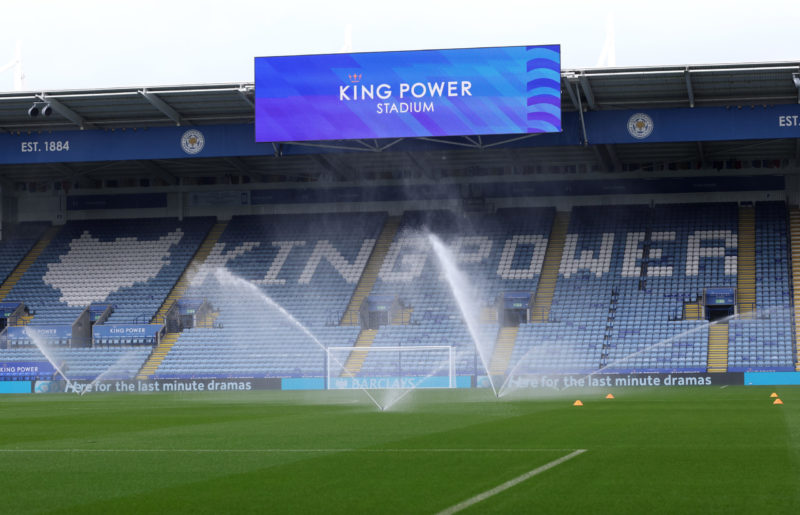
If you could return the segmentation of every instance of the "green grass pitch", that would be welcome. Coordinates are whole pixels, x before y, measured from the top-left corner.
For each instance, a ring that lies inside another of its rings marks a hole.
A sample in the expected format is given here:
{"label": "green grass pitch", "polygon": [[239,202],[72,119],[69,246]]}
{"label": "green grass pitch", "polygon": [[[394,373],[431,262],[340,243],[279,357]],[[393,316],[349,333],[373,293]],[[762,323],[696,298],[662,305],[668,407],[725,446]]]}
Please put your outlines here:
{"label": "green grass pitch", "polygon": [[[439,513],[581,448],[587,451],[465,509],[463,513],[800,513],[800,389],[785,387],[611,389],[617,399],[605,400],[606,391],[584,391],[545,397],[510,396],[497,401],[485,390],[416,391],[384,413],[359,391],[64,395],[0,395],[0,513]],[[776,390],[785,404],[777,407],[768,395]],[[580,397],[584,407],[571,406]]]}

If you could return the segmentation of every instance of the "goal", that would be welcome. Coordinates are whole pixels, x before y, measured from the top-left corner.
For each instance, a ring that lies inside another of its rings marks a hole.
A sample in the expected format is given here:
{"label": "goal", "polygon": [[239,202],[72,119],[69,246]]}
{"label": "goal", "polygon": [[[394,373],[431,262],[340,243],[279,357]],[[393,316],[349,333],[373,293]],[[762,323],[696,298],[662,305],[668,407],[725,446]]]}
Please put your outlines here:
{"label": "goal", "polygon": [[454,347],[448,346],[381,346],[359,347],[332,347],[327,348],[326,373],[326,384],[328,389],[399,389],[422,388],[455,388],[456,384]]}

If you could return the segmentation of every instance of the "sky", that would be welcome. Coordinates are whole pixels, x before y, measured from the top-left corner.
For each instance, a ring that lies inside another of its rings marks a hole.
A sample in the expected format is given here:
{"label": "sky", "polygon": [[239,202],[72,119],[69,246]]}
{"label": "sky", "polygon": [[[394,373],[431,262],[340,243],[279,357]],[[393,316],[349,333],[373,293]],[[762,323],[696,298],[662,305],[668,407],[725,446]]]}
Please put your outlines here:
{"label": "sky", "polygon": [[[610,27],[613,27],[613,61],[618,67],[788,61],[800,62],[800,3],[796,0],[729,1],[679,0],[666,1],[562,0],[540,1],[495,0],[484,2],[439,0],[343,1],[157,0],[68,0],[0,0],[0,70],[13,61],[19,43],[26,90],[41,91],[241,82],[253,82],[253,58],[257,56],[426,49],[516,45],[561,44],[563,69],[590,68],[609,64],[609,59],[599,62]],[[0,91],[15,90],[14,69],[0,72]]]}

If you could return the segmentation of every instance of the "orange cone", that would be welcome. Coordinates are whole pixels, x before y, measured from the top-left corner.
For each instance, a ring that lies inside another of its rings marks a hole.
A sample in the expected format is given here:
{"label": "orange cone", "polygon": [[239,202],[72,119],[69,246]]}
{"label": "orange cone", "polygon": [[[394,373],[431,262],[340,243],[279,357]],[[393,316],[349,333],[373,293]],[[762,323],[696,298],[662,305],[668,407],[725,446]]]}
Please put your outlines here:
{"label": "orange cone", "polygon": [[774,402],[773,401],[773,405],[782,405],[784,404],[782,400],[780,398],[776,398]]}
{"label": "orange cone", "polygon": [[576,400],[573,404],[573,406],[583,406],[583,402],[582,404],[581,400]]}
{"label": "orange cone", "polygon": [[616,397],[612,396],[614,395],[610,393],[604,398],[609,399],[613,399]]}
{"label": "orange cone", "polygon": [[778,394],[776,392],[772,392],[774,393],[771,393],[770,398],[778,398]]}

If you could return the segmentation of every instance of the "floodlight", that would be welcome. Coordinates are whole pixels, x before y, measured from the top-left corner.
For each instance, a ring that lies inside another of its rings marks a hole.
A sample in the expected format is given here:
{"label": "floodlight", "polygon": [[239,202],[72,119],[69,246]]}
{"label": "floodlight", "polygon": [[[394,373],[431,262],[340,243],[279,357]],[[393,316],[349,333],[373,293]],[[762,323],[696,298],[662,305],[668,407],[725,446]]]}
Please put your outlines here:
{"label": "floodlight", "polygon": [[50,104],[46,102],[34,102],[32,106],[28,109],[27,113],[30,118],[35,118],[41,115],[47,117],[52,115],[53,110]]}

